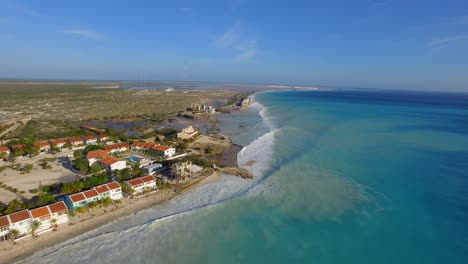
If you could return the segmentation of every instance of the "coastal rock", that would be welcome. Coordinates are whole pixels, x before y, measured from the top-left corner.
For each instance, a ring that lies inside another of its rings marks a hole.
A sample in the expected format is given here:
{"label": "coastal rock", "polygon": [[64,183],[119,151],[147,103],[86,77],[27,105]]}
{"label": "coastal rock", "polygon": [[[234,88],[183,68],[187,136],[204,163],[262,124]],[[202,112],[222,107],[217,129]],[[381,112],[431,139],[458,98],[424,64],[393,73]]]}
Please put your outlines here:
{"label": "coastal rock", "polygon": [[253,179],[254,177],[254,175],[250,173],[250,172],[243,168],[233,167],[226,167],[221,171],[225,174],[232,175],[232,176],[236,176],[240,177],[244,179]]}

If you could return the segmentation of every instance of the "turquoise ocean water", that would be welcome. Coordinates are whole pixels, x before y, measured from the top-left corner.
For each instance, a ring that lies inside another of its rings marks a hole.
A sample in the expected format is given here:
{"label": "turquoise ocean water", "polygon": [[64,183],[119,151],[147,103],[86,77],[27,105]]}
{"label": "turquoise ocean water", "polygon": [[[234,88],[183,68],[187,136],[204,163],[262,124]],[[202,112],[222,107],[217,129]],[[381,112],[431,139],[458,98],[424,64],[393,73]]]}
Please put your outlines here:
{"label": "turquoise ocean water", "polygon": [[172,201],[168,205],[143,211],[136,215],[116,220],[98,229],[39,253],[23,262],[28,263],[57,263],[324,263],[468,263],[468,95],[458,94],[346,90],[328,91],[256,93],[256,102],[249,112],[220,116],[223,132],[233,137],[235,142],[246,146],[239,155],[240,166],[255,160],[248,168],[258,176],[252,182],[224,175],[219,182],[203,186]]}

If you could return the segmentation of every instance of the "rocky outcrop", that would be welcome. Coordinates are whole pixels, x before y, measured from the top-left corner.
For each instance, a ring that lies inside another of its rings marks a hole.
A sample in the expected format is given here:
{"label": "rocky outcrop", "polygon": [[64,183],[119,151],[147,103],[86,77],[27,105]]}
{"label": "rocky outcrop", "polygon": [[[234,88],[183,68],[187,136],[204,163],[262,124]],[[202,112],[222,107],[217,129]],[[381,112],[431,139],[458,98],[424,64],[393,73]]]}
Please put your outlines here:
{"label": "rocky outcrop", "polygon": [[222,169],[222,172],[229,175],[236,176],[240,177],[244,179],[253,179],[254,177],[254,175],[250,173],[250,172],[243,168],[233,167],[226,167]]}

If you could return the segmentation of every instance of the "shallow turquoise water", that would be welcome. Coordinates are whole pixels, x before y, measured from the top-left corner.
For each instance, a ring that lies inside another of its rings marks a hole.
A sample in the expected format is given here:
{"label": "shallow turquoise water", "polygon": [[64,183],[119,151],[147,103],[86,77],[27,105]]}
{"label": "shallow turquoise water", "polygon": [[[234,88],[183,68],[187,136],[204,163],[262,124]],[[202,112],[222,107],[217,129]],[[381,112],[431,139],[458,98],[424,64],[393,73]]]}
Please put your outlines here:
{"label": "shallow turquoise water", "polygon": [[77,239],[58,251],[40,255],[44,263],[80,263],[287,263],[466,263],[468,258],[468,129],[468,96],[460,95],[367,91],[328,91],[324,92],[277,92],[256,94],[256,98],[264,107],[261,112],[266,121],[262,122],[255,112],[233,115],[222,119],[224,129],[236,130],[236,141],[246,144],[268,131],[272,130],[246,148],[240,160],[245,162],[251,159],[258,161],[251,169],[261,174],[254,183],[228,177],[223,178],[220,183],[204,187],[174,202],[169,209],[159,208],[116,222],[88,237]]}

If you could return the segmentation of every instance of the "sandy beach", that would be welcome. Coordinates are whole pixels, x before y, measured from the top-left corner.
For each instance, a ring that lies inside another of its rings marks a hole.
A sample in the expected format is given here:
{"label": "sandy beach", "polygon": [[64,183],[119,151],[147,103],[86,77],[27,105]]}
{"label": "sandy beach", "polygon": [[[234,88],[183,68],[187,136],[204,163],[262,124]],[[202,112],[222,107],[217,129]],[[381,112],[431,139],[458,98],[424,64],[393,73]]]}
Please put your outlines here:
{"label": "sandy beach", "polygon": [[193,179],[183,185],[177,190],[163,190],[141,197],[130,199],[124,199],[122,204],[118,205],[111,205],[103,209],[99,208],[93,209],[92,214],[88,213],[80,215],[76,217],[70,217],[70,222],[60,226],[57,231],[50,231],[42,234],[35,238],[27,237],[18,241],[14,244],[8,241],[0,243],[0,264],[14,263],[31,255],[39,251],[70,239],[76,236],[90,231],[100,226],[125,216],[136,214],[140,211],[145,209],[163,205],[172,198],[176,196],[189,191],[197,187],[217,180],[220,175],[219,171],[207,176]]}

